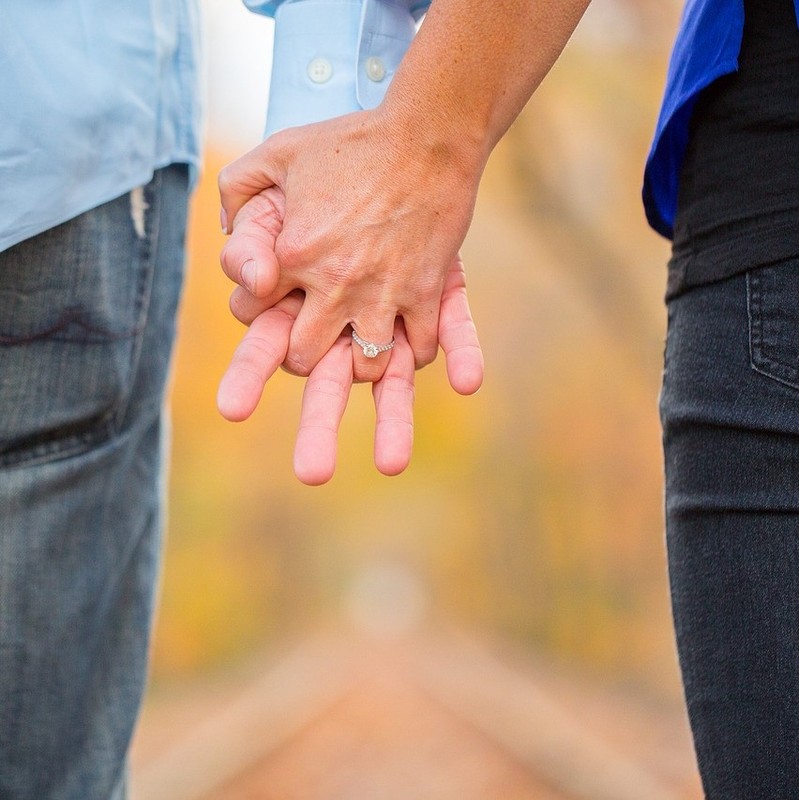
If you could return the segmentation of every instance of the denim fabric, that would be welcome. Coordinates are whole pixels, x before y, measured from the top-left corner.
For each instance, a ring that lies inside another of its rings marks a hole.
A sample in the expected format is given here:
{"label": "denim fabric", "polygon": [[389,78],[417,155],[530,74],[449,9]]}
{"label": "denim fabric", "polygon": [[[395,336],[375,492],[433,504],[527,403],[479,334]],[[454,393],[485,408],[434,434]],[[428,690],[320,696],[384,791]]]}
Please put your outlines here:
{"label": "denim fabric", "polygon": [[688,291],[670,302],[665,374],[661,403],[666,463],[667,542],[674,617],[686,699],[707,800],[789,800],[799,797],[799,258]]}
{"label": "denim fabric", "polygon": [[158,170],[150,184],[0,253],[0,799],[5,800],[113,800],[125,797],[126,755],[143,689],[160,548],[162,407],[181,285],[188,176],[184,165]]}

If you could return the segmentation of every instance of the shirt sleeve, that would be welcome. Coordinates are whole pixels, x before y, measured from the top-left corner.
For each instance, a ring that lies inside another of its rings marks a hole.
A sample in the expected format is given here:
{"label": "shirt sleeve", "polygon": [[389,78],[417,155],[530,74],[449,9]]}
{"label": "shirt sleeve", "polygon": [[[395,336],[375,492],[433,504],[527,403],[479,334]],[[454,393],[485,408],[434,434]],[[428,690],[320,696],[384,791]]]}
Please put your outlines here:
{"label": "shirt sleeve", "polygon": [[262,0],[243,0],[245,6],[250,10],[256,13],[262,14],[267,16],[274,17],[278,7],[282,4],[283,0],[266,0],[265,2]]}
{"label": "shirt sleeve", "polygon": [[249,9],[275,18],[274,48],[266,131],[266,136],[287,127],[306,124],[363,109],[374,108],[381,102],[388,86],[415,33],[417,21],[427,9],[430,0],[243,0]]}

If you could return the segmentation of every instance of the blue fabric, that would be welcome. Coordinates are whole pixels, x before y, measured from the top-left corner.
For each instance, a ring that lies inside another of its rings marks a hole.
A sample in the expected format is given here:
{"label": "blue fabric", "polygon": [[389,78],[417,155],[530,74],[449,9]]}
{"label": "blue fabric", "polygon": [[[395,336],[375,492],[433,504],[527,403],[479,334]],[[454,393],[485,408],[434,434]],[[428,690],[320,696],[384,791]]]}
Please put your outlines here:
{"label": "blue fabric", "polygon": [[162,503],[161,455],[163,432],[162,406],[181,284],[188,189],[187,166],[177,165],[157,171],[149,184],[0,253],[0,666],[0,797],[16,800],[122,800],[125,796],[125,762],[144,684],[155,586],[159,569]]}
{"label": "blue fabric", "polygon": [[[672,239],[679,185],[679,175],[687,143],[691,114],[699,92],[718,78],[737,69],[743,32],[744,16],[743,0],[687,0],[669,66],[664,97],[644,175],[643,198],[647,219],[655,230]],[[799,21],[799,0],[794,0],[797,17]]]}
{"label": "blue fabric", "polygon": [[198,13],[194,0],[132,0],[110,3],[105,0],[3,0],[0,11],[0,251],[149,181],[156,168],[183,161],[196,170],[199,164]]}
{"label": "blue fabric", "polygon": [[[252,11],[275,17],[274,52],[266,130],[266,136],[287,127],[319,121],[379,105],[415,33],[415,22],[427,9],[430,0],[271,0],[243,0]],[[324,61],[329,77],[322,82],[311,80],[309,65],[320,59]],[[381,69],[377,74],[368,70],[369,63],[377,61]]]}
{"label": "blue fabric", "polygon": [[671,301],[661,408],[665,452],[667,536],[672,603],[684,687],[701,775],[708,800],[799,799],[799,636],[799,447],[799,257],[782,263],[755,268],[747,273],[692,289]]}

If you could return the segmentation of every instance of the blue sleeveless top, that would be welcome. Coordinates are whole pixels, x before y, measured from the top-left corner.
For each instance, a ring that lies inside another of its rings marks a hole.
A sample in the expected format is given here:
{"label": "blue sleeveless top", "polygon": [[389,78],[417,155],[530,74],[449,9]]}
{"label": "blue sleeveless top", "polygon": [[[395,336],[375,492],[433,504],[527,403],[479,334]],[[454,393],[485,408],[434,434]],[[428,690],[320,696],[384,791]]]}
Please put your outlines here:
{"label": "blue sleeveless top", "polygon": [[[689,123],[695,102],[701,90],[720,77],[737,70],[743,32],[744,16],[743,0],[687,0],[669,66],[664,97],[644,175],[643,200],[648,221],[655,230],[668,238],[672,238],[676,212],[680,171],[688,140]],[[799,25],[799,0],[794,0],[797,20]]]}

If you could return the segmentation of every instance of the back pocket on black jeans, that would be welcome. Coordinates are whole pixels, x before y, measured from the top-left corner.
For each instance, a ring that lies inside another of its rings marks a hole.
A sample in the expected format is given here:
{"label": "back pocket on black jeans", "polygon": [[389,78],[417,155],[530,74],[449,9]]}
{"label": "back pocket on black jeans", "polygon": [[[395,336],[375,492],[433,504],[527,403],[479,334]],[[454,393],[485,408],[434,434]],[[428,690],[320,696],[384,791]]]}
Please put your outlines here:
{"label": "back pocket on black jeans", "polygon": [[777,264],[758,268],[747,272],[747,289],[750,330],[750,354],[752,367],[757,371],[771,378],[794,388],[799,388],[799,258],[794,258]]}

